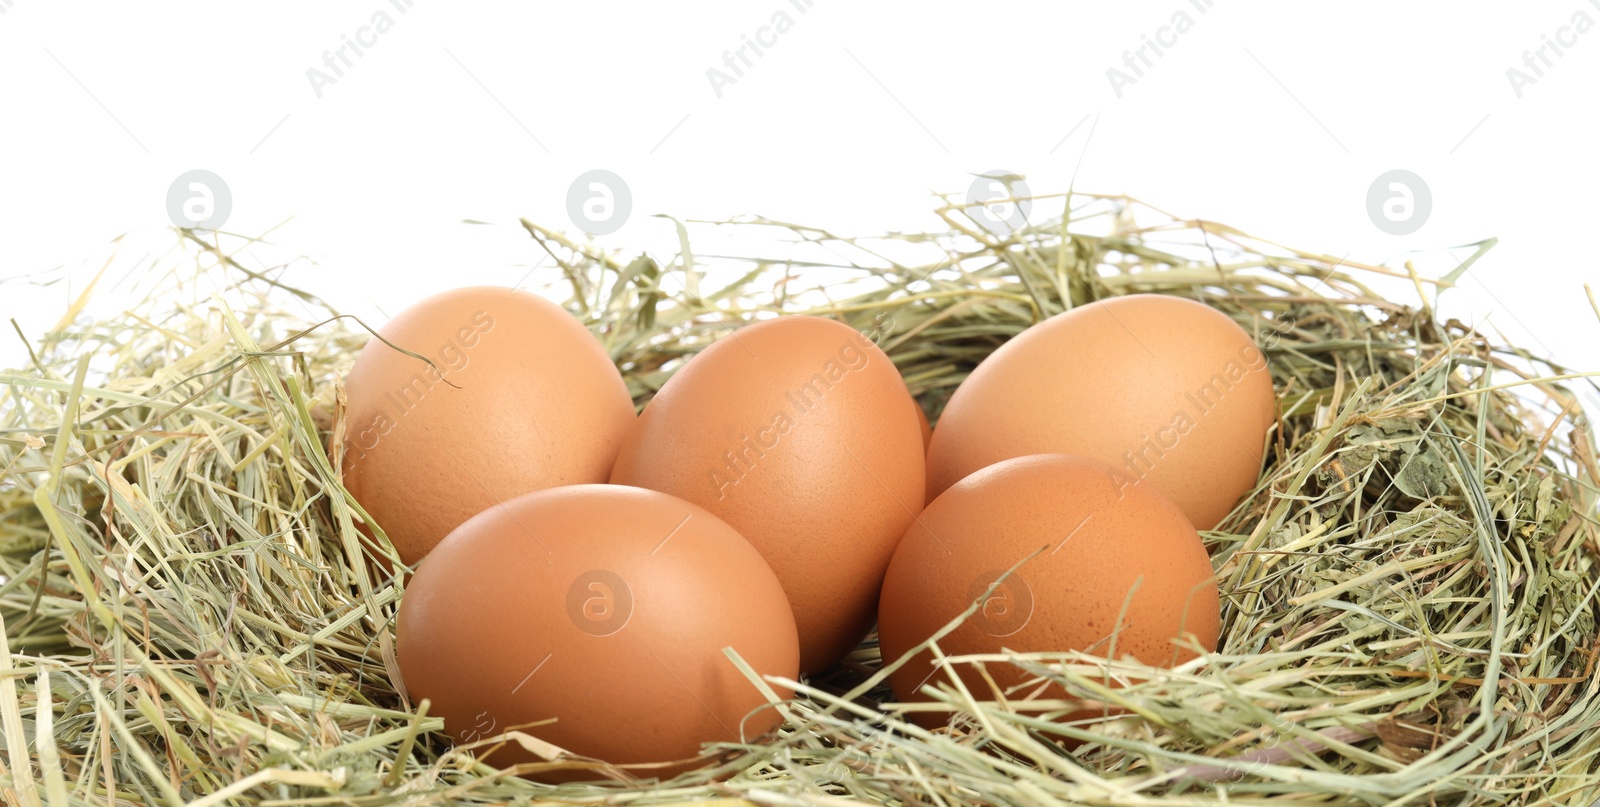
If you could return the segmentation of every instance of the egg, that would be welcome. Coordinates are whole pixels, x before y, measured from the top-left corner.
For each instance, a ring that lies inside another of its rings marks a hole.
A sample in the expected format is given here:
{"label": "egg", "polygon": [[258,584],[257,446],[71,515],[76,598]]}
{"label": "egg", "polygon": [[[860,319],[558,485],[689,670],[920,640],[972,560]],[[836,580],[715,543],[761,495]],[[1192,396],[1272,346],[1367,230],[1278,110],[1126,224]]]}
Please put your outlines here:
{"label": "egg", "polygon": [[1004,459],[1036,453],[1072,453],[1112,463],[1123,488],[1150,483],[1175,500],[1197,529],[1213,529],[1258,481],[1267,434],[1276,417],[1276,401],[1266,357],[1245,331],[1222,313],[1201,303],[1172,296],[1144,294],[1111,298],[1075,308],[1029,328],[989,355],[959,386],[944,409],[928,450],[928,495],[930,499],[974,471]]}
{"label": "egg", "polygon": [[[1000,652],[1083,651],[1115,659],[1129,654],[1148,665],[1171,666],[1196,657],[1180,637],[1214,652],[1220,631],[1219,597],[1212,567],[1200,537],[1177,506],[1151,486],[1118,488],[1110,465],[1086,458],[1055,454],[1012,458],[972,473],[936,498],[906,533],[887,570],[880,601],[879,640],[885,664],[901,658],[981,599],[980,609],[937,644],[946,656]],[[918,689],[937,678],[927,649],[890,674],[895,697],[904,702],[929,700]],[[1013,664],[990,664],[985,670],[1002,690],[1027,683],[1031,677]],[[994,692],[978,670],[960,665],[958,675],[980,700],[994,700]],[[1007,699],[1060,699],[1067,695],[1053,684],[1043,691],[1007,692]],[[912,715],[929,726],[946,719],[948,714],[917,712]]]}
{"label": "egg", "polygon": [[925,452],[931,440],[932,434],[932,429],[925,411],[920,403],[913,398],[912,402],[914,409],[914,416],[917,418]]}
{"label": "egg", "polygon": [[392,344],[428,358],[433,366],[374,338],[361,350],[345,381],[346,407],[343,477],[346,488],[389,537],[403,562],[415,565],[443,536],[476,513],[513,496],[553,486],[605,482],[625,432],[635,419],[631,397],[613,361],[583,325],[562,308],[536,295],[503,287],[469,287],[432,296],[399,313],[378,332]]}
{"label": "egg", "polygon": [[695,503],[725,520],[754,545],[774,570],[789,598],[799,630],[802,671],[814,672],[835,663],[859,643],[871,628],[881,576],[895,545],[920,508],[925,480],[924,451],[913,400],[892,361],[865,337],[838,321],[793,315],[748,325],[713,343],[679,369],[647,405],[620,450],[610,481],[663,491]]}
{"label": "egg", "polygon": [[[703,743],[753,741],[779,724],[780,715],[722,651],[729,646],[760,675],[798,676],[798,637],[788,603],[774,573],[741,535],[704,509],[659,492],[614,485],[581,485],[549,489],[510,499],[466,521],[439,543],[406,587],[397,618],[397,656],[405,689],[413,701],[430,700],[429,714],[443,717],[445,732],[459,744],[486,739],[514,729],[578,755],[620,765],[688,760],[699,754]],[[513,741],[484,757],[498,767],[539,759]]]}

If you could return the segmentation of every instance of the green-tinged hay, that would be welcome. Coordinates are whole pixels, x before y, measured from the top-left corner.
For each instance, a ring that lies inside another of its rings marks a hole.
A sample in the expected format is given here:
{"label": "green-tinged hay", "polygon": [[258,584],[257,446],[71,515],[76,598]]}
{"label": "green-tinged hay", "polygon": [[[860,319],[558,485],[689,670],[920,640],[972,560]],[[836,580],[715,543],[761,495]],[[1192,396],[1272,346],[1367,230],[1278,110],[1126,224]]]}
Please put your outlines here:
{"label": "green-tinged hay", "polygon": [[[0,736],[0,802],[22,805],[601,803],[906,804],[1589,804],[1600,797],[1600,695],[1596,689],[1597,542],[1595,438],[1574,391],[1588,379],[1432,313],[1436,297],[1464,268],[1441,279],[1284,248],[1213,223],[1158,217],[1129,199],[1078,195],[1033,198],[1038,223],[998,237],[947,198],[936,230],[857,239],[770,220],[680,224],[684,247],[669,263],[610,253],[526,221],[536,255],[559,265],[547,278],[610,351],[641,404],[695,351],[749,319],[793,312],[833,316],[874,335],[933,417],[970,369],[1006,339],[1046,316],[1110,295],[1149,291],[1198,298],[1235,318],[1268,354],[1282,412],[1259,486],[1208,538],[1225,608],[1221,651],[1171,671],[1073,653],[996,654],[959,662],[1014,665],[1061,684],[1074,700],[1113,705],[1107,717],[1065,726],[1008,710],[1003,693],[967,690],[952,675],[936,681],[938,697],[961,713],[948,731],[918,729],[890,699],[871,640],[836,670],[795,687],[782,735],[768,745],[724,745],[719,765],[666,782],[545,786],[479,764],[391,686],[397,582],[376,577],[362,553],[389,553],[354,529],[359,517],[323,448],[340,423],[337,384],[369,332],[315,298],[232,261],[255,241],[184,233],[184,248],[123,317],[74,325],[83,300],[30,349],[30,364],[0,374]],[[757,254],[693,255],[691,237],[754,244]],[[1415,305],[1388,300],[1377,287],[1400,288]]]}

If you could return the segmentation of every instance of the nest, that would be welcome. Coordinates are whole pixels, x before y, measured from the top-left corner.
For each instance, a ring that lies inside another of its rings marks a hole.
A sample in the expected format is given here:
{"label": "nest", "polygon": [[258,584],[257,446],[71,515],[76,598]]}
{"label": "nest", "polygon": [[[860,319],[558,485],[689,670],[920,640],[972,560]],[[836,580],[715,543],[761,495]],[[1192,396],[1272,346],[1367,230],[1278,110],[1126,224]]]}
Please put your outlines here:
{"label": "nest", "polygon": [[[1001,654],[948,661],[1016,665],[1083,701],[1116,707],[1070,725],[1010,710],[1003,695],[936,678],[937,696],[958,713],[946,729],[919,729],[891,702],[873,640],[829,672],[792,685],[780,735],[764,743],[717,745],[717,765],[670,780],[546,786],[476,762],[475,746],[451,746],[440,724],[390,685],[399,583],[372,577],[363,556],[389,551],[363,538],[325,446],[339,423],[338,382],[369,333],[363,324],[234,260],[257,241],[187,232],[144,300],[113,321],[63,324],[29,346],[29,365],[0,374],[0,736],[0,797],[14,805],[669,803],[723,799],[771,807],[811,805],[1591,803],[1600,793],[1600,700],[1596,691],[1596,464],[1593,433],[1576,396],[1586,378],[1433,312],[1450,281],[1286,248],[1210,222],[1177,220],[1125,198],[1072,195],[1033,198],[1039,221],[1008,233],[985,228],[967,205],[944,198],[932,231],[857,238],[766,219],[681,223],[682,250],[668,262],[610,252],[525,221],[548,282],[607,347],[642,405],[689,355],[748,320],[796,312],[833,317],[877,335],[932,418],[967,372],[1008,338],[1045,317],[1107,296],[1137,292],[1179,295],[1214,305],[1254,335],[1269,358],[1281,410],[1259,485],[1207,539],[1223,595],[1220,651],[1170,671],[1076,653]],[[726,246],[725,254],[695,255],[690,243]]]}

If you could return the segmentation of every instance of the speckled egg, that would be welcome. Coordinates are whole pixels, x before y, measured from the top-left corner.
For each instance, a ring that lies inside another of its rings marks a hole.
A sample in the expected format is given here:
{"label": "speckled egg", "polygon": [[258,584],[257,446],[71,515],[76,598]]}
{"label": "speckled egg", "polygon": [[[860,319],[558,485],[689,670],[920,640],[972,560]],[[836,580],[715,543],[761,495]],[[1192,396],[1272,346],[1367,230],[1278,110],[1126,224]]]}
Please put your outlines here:
{"label": "speckled egg", "polygon": [[[1034,455],[1006,460],[969,475],[935,499],[905,534],[888,568],[880,599],[879,636],[885,662],[899,659],[978,602],[978,610],[938,644],[945,655],[1076,650],[1116,659],[1128,654],[1147,664],[1168,667],[1195,657],[1195,647],[1215,651],[1220,627],[1218,591],[1208,555],[1197,532],[1176,505],[1150,485],[1119,488],[1108,463],[1066,455]],[[892,689],[901,701],[929,700],[918,691],[934,677],[931,652],[923,651],[890,675]],[[1009,664],[990,664],[986,671],[1002,689],[1027,682],[1026,673]],[[992,688],[974,668],[961,667],[958,674],[979,699],[994,700]],[[1053,686],[1040,692],[1008,694],[1013,700],[1062,698],[1065,694]],[[916,719],[930,725],[944,722],[948,714],[922,712]]]}

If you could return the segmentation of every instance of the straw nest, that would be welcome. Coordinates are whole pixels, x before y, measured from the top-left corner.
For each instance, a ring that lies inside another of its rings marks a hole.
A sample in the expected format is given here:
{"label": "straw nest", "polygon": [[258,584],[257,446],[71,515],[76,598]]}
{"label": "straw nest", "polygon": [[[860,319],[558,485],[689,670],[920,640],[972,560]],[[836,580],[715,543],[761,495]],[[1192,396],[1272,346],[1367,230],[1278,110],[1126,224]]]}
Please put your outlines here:
{"label": "straw nest", "polygon": [[[1079,195],[1033,198],[1036,223],[1001,237],[979,226],[964,205],[946,197],[931,231],[856,239],[783,222],[683,223],[683,248],[669,261],[611,253],[524,221],[551,285],[609,349],[642,404],[686,357],[742,322],[783,312],[835,316],[879,338],[933,418],[950,392],[992,349],[1039,319],[1108,295],[1153,291],[1206,301],[1255,334],[1270,360],[1281,409],[1259,485],[1208,539],[1224,600],[1222,650],[1172,671],[1071,653],[985,656],[1060,683],[1073,697],[1118,707],[1100,720],[1064,726],[1008,710],[1000,693],[961,689],[952,675],[935,686],[960,714],[946,730],[923,731],[894,711],[871,640],[832,672],[794,685],[782,735],[768,745],[724,745],[720,765],[670,781],[548,787],[484,766],[390,685],[398,585],[371,577],[359,555],[389,551],[363,542],[324,444],[339,424],[337,385],[368,331],[318,301],[232,259],[255,242],[186,232],[144,301],[117,318],[85,325],[75,305],[51,333],[30,342],[31,362],[0,375],[0,735],[0,798],[17,805],[636,803],[736,800],[772,807],[811,805],[1591,803],[1600,793],[1596,639],[1596,458],[1576,393],[1587,379],[1433,313],[1434,299],[1463,270],[1429,281],[1407,267],[1364,266],[1264,242],[1211,222],[1176,220],[1128,199]],[[694,235],[735,244],[725,255],[693,255]]]}

